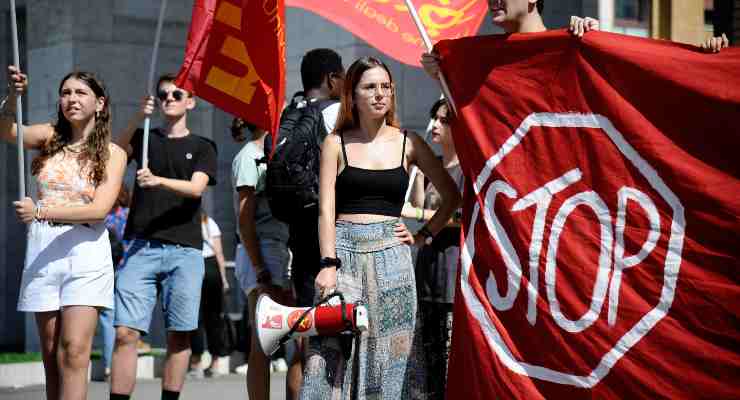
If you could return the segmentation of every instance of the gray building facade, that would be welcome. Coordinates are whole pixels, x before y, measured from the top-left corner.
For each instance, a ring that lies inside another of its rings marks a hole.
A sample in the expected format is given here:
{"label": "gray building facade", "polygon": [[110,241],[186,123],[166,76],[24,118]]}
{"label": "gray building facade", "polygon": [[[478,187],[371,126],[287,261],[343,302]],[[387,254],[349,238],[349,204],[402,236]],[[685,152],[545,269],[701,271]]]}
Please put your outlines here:
{"label": "gray building facade", "polygon": [[[160,1],[139,0],[16,0],[21,41],[21,66],[29,75],[29,93],[23,98],[25,123],[43,123],[54,118],[59,80],[72,69],[94,71],[106,82],[112,100],[114,132],[124,126],[137,108],[144,93]],[[313,47],[331,47],[341,54],[346,66],[359,56],[372,55],[383,58],[391,68],[398,86],[397,105],[402,126],[422,133],[428,122],[428,108],[440,95],[438,87],[421,69],[407,66],[390,59],[351,33],[312,13],[289,7],[286,12],[287,40],[287,96],[301,89],[299,66],[302,55]],[[16,218],[11,204],[18,195],[17,146],[0,143],[0,258],[0,351],[38,351],[38,341],[32,316],[15,311],[25,249],[25,228]],[[233,259],[235,222],[230,175],[231,160],[240,148],[232,142],[228,129],[232,117],[202,100],[188,119],[191,132],[216,140],[219,148],[219,183],[205,194],[206,209],[222,228],[226,258]],[[157,74],[177,71],[182,62],[193,0],[170,0],[162,34]],[[545,20],[549,27],[562,27],[571,15],[597,16],[597,0],[561,0],[546,2]],[[8,2],[1,2],[0,10],[0,95],[4,96],[6,81],[5,67],[12,59]],[[496,32],[487,19],[480,33]],[[132,186],[133,166],[129,167],[127,185]],[[26,154],[28,165],[33,154]],[[35,193],[31,184],[27,192]]]}

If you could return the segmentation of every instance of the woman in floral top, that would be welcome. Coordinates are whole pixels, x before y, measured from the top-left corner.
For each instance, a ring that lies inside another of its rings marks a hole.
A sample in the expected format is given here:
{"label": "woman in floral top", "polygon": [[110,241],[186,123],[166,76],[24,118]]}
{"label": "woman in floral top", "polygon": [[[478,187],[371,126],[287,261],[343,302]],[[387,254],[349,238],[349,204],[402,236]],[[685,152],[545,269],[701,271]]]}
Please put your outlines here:
{"label": "woman in floral top", "polygon": [[[110,142],[110,115],[109,100],[103,84],[90,73],[76,72],[64,77],[60,83],[56,122],[24,126],[23,147],[40,151],[32,164],[32,173],[36,179],[38,190],[38,203],[27,197],[14,203],[19,219],[29,225],[27,250],[17,310],[34,313],[39,334],[45,371],[47,399],[85,399],[87,394],[87,370],[99,309],[113,308],[113,269],[109,239],[103,220],[113,205],[120,187],[126,163],[126,152]],[[25,92],[29,79],[16,68],[8,66],[8,77],[10,92],[0,106],[0,139],[10,142],[17,141],[17,126],[14,120],[16,98]]]}

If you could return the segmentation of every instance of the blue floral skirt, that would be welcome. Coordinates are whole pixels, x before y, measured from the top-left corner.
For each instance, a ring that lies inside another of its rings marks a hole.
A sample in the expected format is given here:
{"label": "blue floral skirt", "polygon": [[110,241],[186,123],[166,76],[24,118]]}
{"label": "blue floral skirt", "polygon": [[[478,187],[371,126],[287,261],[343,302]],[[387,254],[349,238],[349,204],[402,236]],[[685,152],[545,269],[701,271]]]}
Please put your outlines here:
{"label": "blue floral skirt", "polygon": [[345,359],[339,339],[330,337],[312,337],[309,341],[300,398],[304,400],[397,399],[426,399],[426,375],[421,334],[421,325],[417,310],[417,297],[410,248],[394,238],[394,227],[398,220],[365,224],[336,221],[336,251],[343,264],[337,275],[337,290],[343,293],[347,302],[362,301],[368,309],[369,319],[369,329],[361,335],[359,346],[352,346],[352,356]]}

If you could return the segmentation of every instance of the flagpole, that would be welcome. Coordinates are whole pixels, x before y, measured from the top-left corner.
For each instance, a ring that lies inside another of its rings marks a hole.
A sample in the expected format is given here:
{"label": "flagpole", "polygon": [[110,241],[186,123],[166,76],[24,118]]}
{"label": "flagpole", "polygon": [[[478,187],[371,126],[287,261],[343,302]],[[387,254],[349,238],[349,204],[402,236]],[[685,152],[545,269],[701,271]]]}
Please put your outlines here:
{"label": "flagpole", "polygon": [[[19,200],[23,200],[26,196],[25,175],[24,144],[22,109],[22,96],[16,95],[16,128],[17,136],[18,158]],[[17,22],[15,0],[10,0],[11,26],[12,35],[13,57],[14,66],[20,71],[20,61]]]}
{"label": "flagpole", "polygon": [[[428,52],[432,52],[433,46],[429,37],[419,17],[412,0],[404,0],[407,8],[423,40]],[[441,71],[438,74],[440,84],[445,97],[447,98],[454,113],[457,114],[457,107],[452,97],[446,80]]]}
{"label": "flagpole", "polygon": [[[156,30],[148,78],[147,89],[148,95],[152,96],[152,88],[154,84],[154,78],[162,28],[166,8],[167,0],[161,0],[160,10]],[[142,168],[148,168],[148,155],[149,139],[150,123],[151,117],[147,116],[144,121],[143,144],[142,153]]]}

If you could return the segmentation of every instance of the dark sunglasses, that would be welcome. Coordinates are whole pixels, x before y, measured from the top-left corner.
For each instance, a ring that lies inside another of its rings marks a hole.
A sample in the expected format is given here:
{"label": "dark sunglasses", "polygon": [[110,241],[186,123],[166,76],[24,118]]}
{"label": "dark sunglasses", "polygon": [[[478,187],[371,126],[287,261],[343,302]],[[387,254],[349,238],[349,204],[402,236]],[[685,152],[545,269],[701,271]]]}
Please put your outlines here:
{"label": "dark sunglasses", "polygon": [[168,92],[164,90],[159,90],[157,96],[159,100],[163,102],[167,100],[169,93],[172,93],[172,96],[175,101],[179,101],[183,99],[185,95],[184,91],[180,90],[173,90],[172,92]]}

